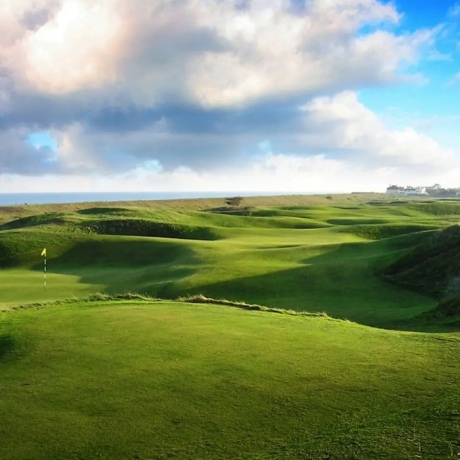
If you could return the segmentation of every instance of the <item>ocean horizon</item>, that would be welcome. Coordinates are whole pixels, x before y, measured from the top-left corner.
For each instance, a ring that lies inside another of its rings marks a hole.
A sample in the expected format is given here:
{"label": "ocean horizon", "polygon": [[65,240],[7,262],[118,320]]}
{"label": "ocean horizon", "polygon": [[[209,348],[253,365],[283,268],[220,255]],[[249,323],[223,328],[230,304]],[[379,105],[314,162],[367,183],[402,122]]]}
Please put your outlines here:
{"label": "ocean horizon", "polygon": [[117,201],[160,200],[194,199],[205,198],[221,198],[235,196],[270,196],[293,195],[306,195],[321,194],[321,192],[316,193],[298,192],[236,192],[231,192],[65,192],[61,193],[57,192],[49,193],[0,193],[0,206],[28,205],[49,204],[79,203],[82,202],[115,202]]}

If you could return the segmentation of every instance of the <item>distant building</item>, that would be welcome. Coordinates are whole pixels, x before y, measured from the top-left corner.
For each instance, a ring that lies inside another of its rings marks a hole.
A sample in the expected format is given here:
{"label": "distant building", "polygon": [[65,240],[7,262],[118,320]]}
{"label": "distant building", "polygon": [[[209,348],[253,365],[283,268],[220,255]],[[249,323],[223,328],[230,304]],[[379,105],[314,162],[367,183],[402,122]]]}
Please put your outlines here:
{"label": "distant building", "polygon": [[433,186],[426,187],[426,192],[429,193],[434,193],[438,192],[443,189],[442,188],[440,185],[441,184],[436,184]]}
{"label": "distant building", "polygon": [[405,193],[404,192],[404,188],[396,185],[391,185],[386,189],[386,193],[389,194],[396,195]]}
{"label": "distant building", "polygon": [[416,187],[417,194],[420,195],[426,195],[428,194],[426,190],[426,187]]}
{"label": "distant building", "polygon": [[411,195],[418,195],[417,190],[417,189],[411,186],[409,186],[405,188],[403,192],[405,196],[406,195],[408,196]]}
{"label": "distant building", "polygon": [[386,189],[386,193],[388,194],[395,195],[404,195],[409,196],[424,195],[428,195],[426,187],[414,187],[410,186],[406,187],[406,188],[395,185],[391,185]]}

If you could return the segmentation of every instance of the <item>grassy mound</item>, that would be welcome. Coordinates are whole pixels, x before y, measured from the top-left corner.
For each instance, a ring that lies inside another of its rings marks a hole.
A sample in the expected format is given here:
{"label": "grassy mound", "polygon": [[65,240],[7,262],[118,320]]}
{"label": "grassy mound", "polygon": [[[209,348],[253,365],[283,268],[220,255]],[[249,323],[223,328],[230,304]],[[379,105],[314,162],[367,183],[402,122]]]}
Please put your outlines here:
{"label": "grassy mound", "polygon": [[[28,459],[97,458],[248,458],[363,459],[456,458],[460,453],[460,374],[459,307],[460,303],[459,226],[437,231],[459,220],[455,204],[433,210],[428,200],[368,203],[372,196],[245,199],[247,213],[231,214],[222,209],[222,199],[182,203],[82,204],[0,209],[0,418],[0,458]],[[43,247],[47,247],[47,290],[43,285]]]}
{"label": "grassy mound", "polygon": [[209,227],[195,227],[187,225],[156,222],[140,219],[108,219],[85,224],[85,228],[95,233],[101,234],[116,235],[144,236],[153,237],[205,240],[214,240],[219,239],[218,233]]}
{"label": "grassy mound", "polygon": [[[356,196],[349,202],[333,198],[310,197],[315,203],[301,197],[275,198],[272,205],[257,205],[257,200],[248,200],[249,215],[233,215],[223,212],[221,206],[208,207],[208,201],[204,202],[201,210],[197,209],[197,200],[181,207],[177,205],[132,203],[118,204],[86,204],[45,207],[40,215],[38,206],[2,213],[3,225],[0,229],[0,266],[11,270],[0,273],[0,283],[5,287],[0,293],[0,301],[50,300],[66,297],[65,288],[77,296],[101,290],[111,294],[127,290],[168,298],[202,294],[208,297],[297,311],[323,311],[333,316],[385,328],[394,321],[416,317],[435,306],[432,300],[389,283],[376,275],[379,269],[397,259],[417,242],[429,235],[427,230],[446,226],[454,216],[439,216],[412,209],[411,205],[426,205],[409,201],[393,204],[386,200],[380,207],[358,202]],[[48,289],[44,293],[40,275],[44,265],[40,254],[43,247],[48,249]]]}
{"label": "grassy mound", "polygon": [[343,225],[349,225],[339,231],[348,232],[360,237],[372,240],[384,239],[406,234],[422,232],[439,228],[436,226],[424,225],[420,225],[383,224],[364,225],[360,224],[352,225],[347,220],[348,224],[340,224]]}
{"label": "grassy mound", "polygon": [[39,260],[39,256],[43,248],[47,247],[52,249],[51,255],[56,254],[60,254],[71,247],[77,242],[85,239],[85,236],[72,233],[60,233],[48,231],[19,230],[17,231],[12,230],[0,232],[0,267],[9,267],[20,266],[35,263]]}
{"label": "grassy mound", "polygon": [[4,224],[0,227],[1,230],[19,229],[23,228],[40,226],[55,225],[67,225],[75,223],[76,219],[70,213],[60,212],[50,212],[52,213],[47,213],[19,218]]}
{"label": "grassy mound", "polygon": [[412,458],[447,459],[460,453],[460,397],[458,392],[460,352],[458,336],[400,333],[369,328],[323,317],[298,316],[184,303],[102,299],[98,302],[81,302],[0,313],[0,415],[5,422],[0,425],[0,457],[17,459],[108,458],[112,459],[185,458],[381,459],[402,460]]}
{"label": "grassy mound", "polygon": [[402,257],[392,263],[383,270],[383,274],[392,281],[399,284],[432,297],[439,301],[438,305],[432,309],[419,315],[414,321],[415,324],[419,319],[424,323],[442,322],[446,328],[460,328],[460,226],[455,225],[434,233],[429,238],[425,239]]}
{"label": "grassy mound", "polygon": [[419,211],[429,215],[440,216],[454,215],[456,216],[460,215],[460,200],[450,201],[438,200],[440,201],[430,201],[418,203],[410,203],[409,208]]}
{"label": "grassy mound", "polygon": [[401,258],[388,266],[383,273],[393,281],[404,285],[439,299],[449,294],[449,287],[460,275],[460,226],[455,225],[434,233]]}
{"label": "grassy mound", "polygon": [[426,313],[426,316],[447,317],[453,317],[458,316],[460,320],[460,295],[455,295],[444,300],[440,302],[438,306],[434,309]]}

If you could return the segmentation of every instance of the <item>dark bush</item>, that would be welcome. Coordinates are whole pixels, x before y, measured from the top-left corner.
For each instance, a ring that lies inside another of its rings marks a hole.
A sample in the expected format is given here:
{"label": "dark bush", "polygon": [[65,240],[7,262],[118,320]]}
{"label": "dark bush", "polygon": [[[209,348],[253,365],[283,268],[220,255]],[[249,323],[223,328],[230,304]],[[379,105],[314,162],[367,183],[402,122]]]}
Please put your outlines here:
{"label": "dark bush", "polygon": [[140,219],[118,219],[114,220],[102,220],[85,226],[92,231],[99,234],[120,235],[143,236],[187,239],[208,240],[215,240],[219,238],[209,227],[194,227],[186,225],[157,222]]}
{"label": "dark bush", "polygon": [[243,197],[236,196],[234,197],[225,198],[225,203],[229,206],[240,206],[243,200]]}

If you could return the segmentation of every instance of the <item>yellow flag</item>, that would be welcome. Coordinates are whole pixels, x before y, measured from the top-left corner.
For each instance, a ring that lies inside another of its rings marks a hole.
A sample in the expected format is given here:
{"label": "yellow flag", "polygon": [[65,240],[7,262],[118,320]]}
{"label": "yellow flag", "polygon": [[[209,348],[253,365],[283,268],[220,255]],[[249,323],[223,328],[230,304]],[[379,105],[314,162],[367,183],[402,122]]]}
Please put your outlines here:
{"label": "yellow flag", "polygon": [[46,249],[45,247],[41,253],[41,257],[42,256],[46,257]]}

